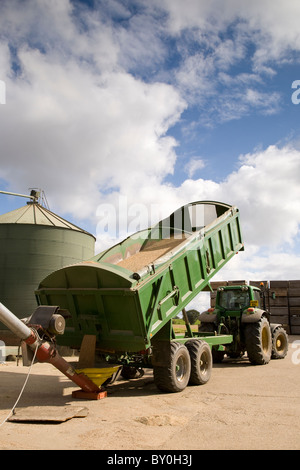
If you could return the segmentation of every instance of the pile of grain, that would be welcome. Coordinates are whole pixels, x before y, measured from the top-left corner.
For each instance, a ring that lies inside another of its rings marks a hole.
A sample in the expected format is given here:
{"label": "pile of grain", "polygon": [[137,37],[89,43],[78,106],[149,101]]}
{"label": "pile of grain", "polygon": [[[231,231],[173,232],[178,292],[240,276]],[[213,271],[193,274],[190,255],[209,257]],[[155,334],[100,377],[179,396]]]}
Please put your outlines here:
{"label": "pile of grain", "polygon": [[134,272],[138,271],[145,266],[150,264],[165,254],[173,249],[185,240],[181,237],[180,239],[171,237],[172,238],[157,240],[150,240],[144,245],[140,251],[123,260],[118,263],[118,265],[123,267]]}

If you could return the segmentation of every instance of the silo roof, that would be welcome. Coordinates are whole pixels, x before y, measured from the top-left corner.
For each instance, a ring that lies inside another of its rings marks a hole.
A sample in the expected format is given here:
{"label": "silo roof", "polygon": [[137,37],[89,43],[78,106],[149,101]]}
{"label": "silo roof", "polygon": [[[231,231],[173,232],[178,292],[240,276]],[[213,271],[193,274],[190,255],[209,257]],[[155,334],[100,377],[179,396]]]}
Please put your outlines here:
{"label": "silo roof", "polygon": [[39,204],[35,202],[28,202],[27,205],[9,212],[0,216],[0,224],[26,224],[37,225],[50,226],[59,228],[63,228],[73,230],[85,233],[89,235],[94,236],[89,233],[52,212]]}

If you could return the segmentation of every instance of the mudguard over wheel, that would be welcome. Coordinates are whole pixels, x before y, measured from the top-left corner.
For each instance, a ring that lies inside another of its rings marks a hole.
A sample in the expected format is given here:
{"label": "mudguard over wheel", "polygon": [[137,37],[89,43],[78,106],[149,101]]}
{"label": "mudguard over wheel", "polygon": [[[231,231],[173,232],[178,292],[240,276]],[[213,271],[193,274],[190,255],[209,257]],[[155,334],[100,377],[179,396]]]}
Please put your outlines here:
{"label": "mudguard over wheel", "polygon": [[257,322],[246,324],[244,329],[246,350],[249,359],[252,364],[261,365],[267,364],[271,360],[272,346],[272,341],[270,325],[266,317],[262,316],[260,320]]}
{"label": "mudguard over wheel", "polygon": [[204,341],[195,339],[186,342],[186,346],[189,352],[191,360],[191,371],[189,383],[195,385],[201,385],[207,383],[210,378],[212,369],[212,355],[211,350],[208,344]]}
{"label": "mudguard over wheel", "polygon": [[272,330],[272,353],[271,358],[274,359],[282,359],[287,355],[288,349],[288,336],[285,330],[282,326],[278,326]]}
{"label": "mudguard over wheel", "polygon": [[153,366],[154,381],[158,389],[165,392],[179,392],[185,389],[189,381],[191,369],[191,362],[189,353],[187,347],[180,343],[172,341],[170,344],[168,363],[166,366]]}

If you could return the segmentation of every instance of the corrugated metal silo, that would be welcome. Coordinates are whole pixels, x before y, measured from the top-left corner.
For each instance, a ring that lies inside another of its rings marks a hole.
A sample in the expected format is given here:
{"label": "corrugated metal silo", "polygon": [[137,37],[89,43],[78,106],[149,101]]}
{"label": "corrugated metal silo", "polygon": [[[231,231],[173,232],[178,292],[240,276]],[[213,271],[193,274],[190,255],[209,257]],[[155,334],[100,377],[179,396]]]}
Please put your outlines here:
{"label": "corrugated metal silo", "polygon": [[[69,222],[47,209],[34,200],[25,206],[0,216],[0,301],[17,316],[21,318],[31,315],[37,306],[34,292],[40,281],[51,272],[65,266],[91,258],[94,254],[95,240],[94,236]],[[0,324],[0,330],[4,330],[4,325]]]}

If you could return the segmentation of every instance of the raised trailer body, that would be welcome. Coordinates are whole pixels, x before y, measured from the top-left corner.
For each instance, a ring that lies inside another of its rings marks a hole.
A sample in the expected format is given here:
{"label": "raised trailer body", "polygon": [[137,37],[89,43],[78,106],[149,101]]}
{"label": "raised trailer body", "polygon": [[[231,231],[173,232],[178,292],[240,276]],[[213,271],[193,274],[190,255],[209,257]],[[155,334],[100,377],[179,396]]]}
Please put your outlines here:
{"label": "raised trailer body", "polygon": [[[211,279],[243,246],[239,220],[239,212],[236,207],[217,202],[205,201],[187,204],[151,228],[134,234],[118,244],[87,261],[63,268],[47,276],[40,284],[36,292],[38,305],[58,305],[70,313],[64,335],[58,338],[58,344],[79,348],[85,335],[96,335],[96,349],[103,352],[134,353],[150,349],[155,338],[174,339],[171,322],[191,301],[201,291],[208,288]],[[211,342],[227,342],[232,339],[228,336],[221,339],[211,338]]]}

